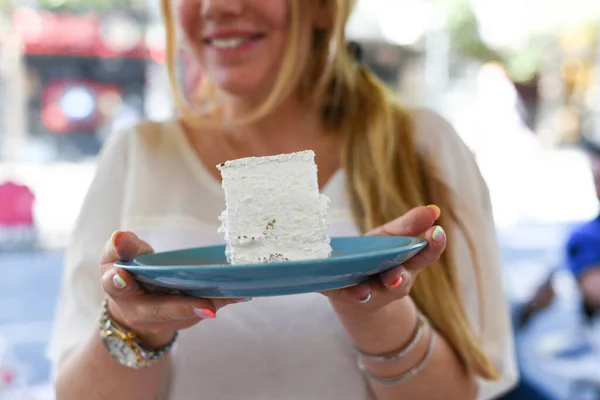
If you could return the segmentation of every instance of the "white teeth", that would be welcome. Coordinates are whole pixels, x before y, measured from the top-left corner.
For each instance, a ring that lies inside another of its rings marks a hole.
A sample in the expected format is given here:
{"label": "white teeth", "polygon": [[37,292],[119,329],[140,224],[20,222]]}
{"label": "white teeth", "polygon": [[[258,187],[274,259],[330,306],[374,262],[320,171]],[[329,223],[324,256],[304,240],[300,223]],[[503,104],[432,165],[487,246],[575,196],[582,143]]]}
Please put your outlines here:
{"label": "white teeth", "polygon": [[244,43],[246,39],[244,38],[228,38],[226,39],[212,39],[211,42],[212,45],[217,48],[228,49],[234,48],[239,46]]}

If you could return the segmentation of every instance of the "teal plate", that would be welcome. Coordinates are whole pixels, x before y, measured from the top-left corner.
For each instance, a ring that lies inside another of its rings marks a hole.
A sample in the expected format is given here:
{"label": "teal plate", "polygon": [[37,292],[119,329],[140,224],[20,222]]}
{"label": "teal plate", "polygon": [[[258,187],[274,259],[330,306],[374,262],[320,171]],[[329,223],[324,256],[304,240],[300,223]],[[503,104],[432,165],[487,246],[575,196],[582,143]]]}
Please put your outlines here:
{"label": "teal plate", "polygon": [[279,262],[258,264],[234,265],[227,264],[224,245],[189,249],[142,255],[129,262],[122,261],[115,263],[116,267],[125,269],[134,275],[137,280],[151,290],[176,291],[187,295],[210,298],[229,298],[275,296],[324,291],[352,286],[373,276],[405,262],[414,256],[426,246],[427,242],[421,238],[393,236],[362,236],[360,237],[338,237],[331,240],[333,252],[331,257],[324,259]]}

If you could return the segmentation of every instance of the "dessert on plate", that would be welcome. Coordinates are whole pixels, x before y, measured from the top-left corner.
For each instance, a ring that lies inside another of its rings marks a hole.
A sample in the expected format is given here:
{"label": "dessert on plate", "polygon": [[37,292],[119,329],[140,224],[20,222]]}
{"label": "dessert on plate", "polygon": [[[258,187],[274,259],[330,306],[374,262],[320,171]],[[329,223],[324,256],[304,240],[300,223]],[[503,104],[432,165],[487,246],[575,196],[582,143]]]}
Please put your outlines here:
{"label": "dessert on plate", "polygon": [[307,260],[330,257],[331,252],[330,239],[327,233],[327,215],[330,199],[319,192],[315,154],[309,150],[294,153],[263,157],[250,157],[225,162],[218,166],[222,176],[222,185],[226,200],[226,208],[220,216],[221,226],[218,231],[223,233],[226,241],[226,254],[228,262],[232,264],[241,264]]}

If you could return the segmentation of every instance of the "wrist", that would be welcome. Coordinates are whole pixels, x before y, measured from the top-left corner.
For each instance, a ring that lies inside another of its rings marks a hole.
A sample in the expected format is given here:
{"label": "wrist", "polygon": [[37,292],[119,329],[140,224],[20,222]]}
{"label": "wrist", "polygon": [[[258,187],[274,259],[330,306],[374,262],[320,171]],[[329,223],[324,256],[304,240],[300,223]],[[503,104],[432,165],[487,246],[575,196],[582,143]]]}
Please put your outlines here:
{"label": "wrist", "polygon": [[130,327],[123,315],[118,305],[113,300],[109,298],[107,308],[110,319],[127,331],[135,333],[135,336],[150,350],[154,350],[162,348],[168,344],[173,338],[177,331],[151,332],[147,330]]}
{"label": "wrist", "polygon": [[394,384],[401,383],[415,375],[428,361],[434,346],[435,333],[420,313],[411,298],[407,296],[370,312],[348,313],[344,309],[337,314],[357,350],[359,368],[372,380]]}
{"label": "wrist", "polygon": [[377,309],[362,309],[360,305],[351,309],[344,305],[333,304],[333,307],[350,338],[354,342],[355,346],[366,352],[374,354],[383,354],[398,348],[404,343],[408,342],[414,333],[415,325],[418,320],[418,311],[411,298],[407,296]]}

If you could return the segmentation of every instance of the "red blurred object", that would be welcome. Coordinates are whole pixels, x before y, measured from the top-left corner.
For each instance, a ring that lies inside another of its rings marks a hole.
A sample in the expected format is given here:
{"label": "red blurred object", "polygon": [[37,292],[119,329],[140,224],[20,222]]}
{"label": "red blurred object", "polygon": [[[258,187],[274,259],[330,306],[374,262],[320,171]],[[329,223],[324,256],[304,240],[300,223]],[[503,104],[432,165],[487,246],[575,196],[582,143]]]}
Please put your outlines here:
{"label": "red blurred object", "polygon": [[[24,61],[29,74],[29,89],[28,119],[31,129],[39,134],[53,133],[70,134],[96,134],[107,126],[120,104],[135,108],[142,115],[144,111],[145,89],[147,77],[147,61],[151,54],[146,35],[144,22],[135,12],[115,11],[104,14],[94,13],[64,13],[24,6],[16,9],[12,14],[12,26],[23,43]],[[83,153],[93,151],[96,144],[92,138],[86,139],[81,137],[63,139],[72,144],[74,151]]]}
{"label": "red blurred object", "polygon": [[34,222],[33,210],[35,201],[35,194],[26,186],[9,181],[0,185],[0,226],[18,226],[27,225],[32,226]]}
{"label": "red blurred object", "polygon": [[6,370],[2,372],[1,376],[1,380],[3,383],[3,384],[8,386],[11,385],[14,380],[16,376],[14,372],[10,370]]}
{"label": "red blurred object", "polygon": [[[87,131],[95,129],[102,121],[102,117],[99,107],[99,100],[106,94],[112,93],[121,94],[121,90],[118,85],[106,84],[91,80],[61,79],[51,81],[43,88],[42,99],[42,108],[41,112],[42,120],[48,130],[59,133],[64,133],[78,131]],[[79,119],[70,118],[65,112],[60,103],[64,95],[72,88],[76,88],[86,90],[94,100],[95,104],[93,109],[89,116]]]}
{"label": "red blurred object", "polygon": [[95,56],[107,58],[116,57],[135,57],[144,58],[150,56],[143,39],[132,48],[125,50],[114,49],[103,39],[103,20],[98,14],[59,14],[44,10],[39,10],[27,7],[21,7],[13,13],[12,23],[24,41],[25,53],[32,54],[65,54],[81,56]]}

